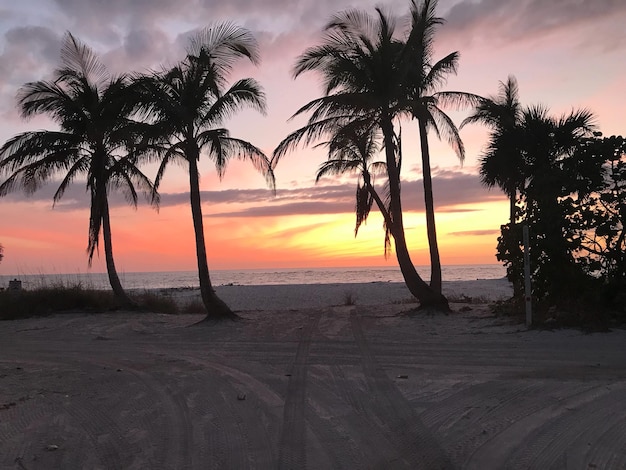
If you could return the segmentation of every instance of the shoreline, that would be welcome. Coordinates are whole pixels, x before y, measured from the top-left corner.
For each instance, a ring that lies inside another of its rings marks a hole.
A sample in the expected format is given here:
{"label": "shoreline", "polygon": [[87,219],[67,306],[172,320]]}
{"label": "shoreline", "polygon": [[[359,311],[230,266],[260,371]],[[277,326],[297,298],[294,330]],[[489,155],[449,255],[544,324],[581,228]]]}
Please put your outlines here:
{"label": "shoreline", "polygon": [[[294,284],[256,285],[225,285],[215,286],[215,293],[235,311],[312,309],[346,305],[381,305],[418,303],[402,282],[376,282],[365,283]],[[512,294],[511,284],[505,279],[487,279],[470,281],[443,281],[443,293],[453,303],[488,303],[510,298]],[[198,287],[182,287],[180,288],[130,289],[129,292],[151,292],[170,297],[181,306],[200,300],[200,292]]]}

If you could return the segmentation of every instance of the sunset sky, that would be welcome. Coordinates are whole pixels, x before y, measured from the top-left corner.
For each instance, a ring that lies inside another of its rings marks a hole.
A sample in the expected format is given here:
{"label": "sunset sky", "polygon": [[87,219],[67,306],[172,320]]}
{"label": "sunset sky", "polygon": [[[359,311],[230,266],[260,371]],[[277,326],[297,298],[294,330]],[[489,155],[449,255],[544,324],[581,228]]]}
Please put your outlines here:
{"label": "sunset sky", "polygon": [[[268,98],[267,116],[247,110],[227,123],[233,135],[250,141],[270,155],[278,143],[305,121],[288,119],[300,106],[322,94],[318,76],[309,73],[293,81],[291,70],[297,56],[320,39],[322,27],[334,12],[354,6],[372,11],[377,4],[400,16],[408,13],[409,0],[374,1],[322,0],[223,0],[20,0],[0,5],[0,143],[25,130],[55,128],[45,117],[23,122],[15,106],[16,91],[26,82],[48,78],[58,64],[62,37],[68,30],[95,50],[112,73],[156,69],[183,59],[187,36],[193,31],[217,21],[231,20],[251,30],[259,41],[262,61],[259,67],[241,63],[232,78],[251,76],[261,82]],[[498,83],[512,73],[518,79],[522,104],[546,104],[555,116],[585,106],[595,113],[600,130],[606,135],[625,134],[626,100],[626,1],[615,0],[440,0],[438,14],[448,19],[436,37],[435,60],[457,50],[461,52],[459,75],[451,78],[445,88],[484,95],[496,95]],[[247,163],[232,160],[221,183],[208,159],[201,166],[201,184],[209,262],[211,269],[395,265],[395,257],[384,260],[382,218],[374,212],[355,240],[353,207],[356,178],[327,179],[315,184],[315,171],[325,158],[323,150],[300,149],[284,158],[276,168],[277,196],[266,189],[263,177]],[[17,192],[0,199],[0,240],[6,255],[0,266],[0,274],[74,273],[87,271],[88,196],[83,182],[68,190],[62,202],[52,209],[53,184],[30,196]],[[494,255],[499,226],[507,221],[507,199],[496,189],[489,191],[479,185],[476,165],[487,131],[475,125],[461,131],[468,155],[462,167],[451,149],[430,136],[440,250],[443,264],[497,263]],[[144,203],[135,211],[118,194],[111,197],[114,253],[119,272],[193,270],[196,266],[187,178],[183,168],[171,167],[161,186],[162,201],[159,213]],[[428,265],[420,159],[415,121],[403,123],[403,195],[408,239],[415,265]],[[94,261],[92,272],[105,272],[104,254]],[[468,113],[450,112],[457,125]],[[154,176],[155,168],[146,167],[146,174]]]}

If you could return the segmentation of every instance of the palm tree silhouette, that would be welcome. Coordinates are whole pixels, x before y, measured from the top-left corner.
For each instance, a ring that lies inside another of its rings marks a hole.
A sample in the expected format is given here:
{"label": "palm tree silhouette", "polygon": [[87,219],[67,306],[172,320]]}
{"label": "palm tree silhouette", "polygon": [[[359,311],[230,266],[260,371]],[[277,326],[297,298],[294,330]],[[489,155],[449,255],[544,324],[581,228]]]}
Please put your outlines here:
{"label": "palm tree silhouette", "polygon": [[58,203],[71,183],[80,177],[86,177],[86,187],[90,194],[90,211],[88,245],[88,261],[91,266],[94,253],[98,248],[101,230],[104,243],[106,264],[110,284],[116,296],[127,306],[134,305],[121,286],[114,262],[108,197],[111,190],[122,190],[129,202],[136,207],[138,198],[137,189],[153,195],[152,202],[157,205],[158,198],[149,179],[136,167],[137,155],[131,150],[139,137],[139,124],[129,119],[130,109],[128,105],[128,76],[109,77],[105,68],[93,51],[68,32],[65,37],[61,55],[62,63],[51,81],[40,81],[28,83],[21,88],[18,98],[19,106],[23,117],[27,118],[40,114],[48,115],[61,129],[53,131],[45,130],[25,132],[10,139],[0,148],[0,173],[8,174],[7,178],[0,186],[0,197],[19,187],[30,194],[60,174],[64,175],[53,197],[53,202]]}
{"label": "palm tree silhouette", "polygon": [[[530,240],[532,263],[536,272],[533,278],[534,290],[541,292],[565,293],[567,289],[576,285],[576,277],[580,271],[575,262],[573,254],[578,242],[565,236],[566,217],[565,206],[560,203],[560,199],[585,190],[587,175],[578,171],[575,155],[596,129],[593,114],[587,110],[574,110],[557,118],[550,116],[546,106],[538,105],[523,109],[516,137],[523,160],[521,195],[521,222],[531,225],[531,236]],[[509,248],[513,258],[512,269],[508,272],[511,280],[521,279],[521,258],[519,232],[517,230],[517,239],[509,241],[515,245]]]}
{"label": "palm tree silhouette", "polygon": [[258,63],[257,43],[250,32],[231,23],[220,23],[202,30],[191,38],[185,59],[170,69],[150,76],[137,78],[135,86],[138,93],[137,109],[147,117],[150,125],[144,150],[160,158],[160,164],[155,181],[155,187],[159,186],[165,171],[171,162],[185,165],[189,171],[190,200],[195,238],[199,280],[202,299],[207,312],[206,319],[235,318],[235,314],[215,293],[210,279],[203,225],[198,163],[203,153],[213,161],[220,179],[224,174],[228,161],[235,157],[248,160],[264,174],[270,187],[274,188],[274,178],[269,161],[261,150],[250,143],[230,136],[229,130],[221,126],[226,119],[245,106],[265,113],[265,97],[259,84],[251,78],[240,79],[227,89],[227,78],[235,62],[241,58],[247,58],[254,64]]}
{"label": "palm tree silhouette", "polygon": [[516,213],[517,192],[524,183],[523,170],[523,159],[520,140],[521,134],[519,129],[523,114],[523,110],[519,100],[519,89],[517,81],[514,76],[509,76],[506,82],[499,82],[499,94],[495,97],[489,97],[482,99],[475,109],[473,114],[469,116],[461,123],[460,128],[470,123],[480,123],[486,125],[490,130],[489,141],[486,149],[480,158],[480,170],[481,183],[490,188],[497,186],[503,190],[509,198],[510,206],[510,224],[515,225]]}
{"label": "palm tree silhouette", "polygon": [[[328,160],[321,164],[316,175],[316,182],[326,176],[333,175],[354,174],[358,176],[357,182],[355,211],[356,215],[355,236],[357,236],[359,228],[367,219],[375,201],[384,219],[386,228],[385,251],[389,249],[390,235],[389,229],[392,225],[389,209],[374,187],[375,176],[386,172],[386,163],[381,161],[372,161],[381,150],[379,130],[375,128],[370,129],[348,125],[346,127],[339,129],[329,142],[319,143],[316,147],[324,146],[328,148]],[[388,194],[388,183],[386,187]]]}
{"label": "palm tree silhouette", "polygon": [[400,186],[401,155],[397,136],[394,130],[394,120],[402,114],[405,96],[402,78],[402,55],[404,44],[396,38],[396,20],[377,7],[375,16],[353,9],[336,14],[326,27],[321,45],[309,48],[298,58],[294,71],[295,78],[307,71],[316,71],[324,77],[325,95],[310,102],[298,110],[294,116],[311,112],[307,125],[287,136],[274,151],[273,166],[287,153],[301,143],[308,145],[322,137],[341,134],[341,129],[347,126],[365,129],[379,129],[382,135],[382,146],[384,150],[389,192],[389,221],[387,228],[394,240],[397,259],[407,286],[420,302],[421,306],[448,309],[447,301],[441,293],[432,289],[421,278],[413,265],[405,239]]}
{"label": "palm tree silhouette", "polygon": [[419,4],[411,0],[411,28],[404,47],[401,74],[406,95],[406,108],[413,118],[418,121],[420,140],[427,233],[429,245],[431,268],[431,287],[437,292],[441,292],[442,273],[437,239],[428,132],[433,131],[437,137],[443,138],[451,145],[461,162],[465,159],[465,150],[457,128],[451,119],[441,108],[451,106],[458,109],[477,103],[481,98],[471,93],[452,91],[438,91],[445,82],[448,74],[456,74],[458,66],[459,52],[454,52],[433,63],[434,34],[438,26],[443,24],[444,20],[436,16],[437,0],[425,0]]}

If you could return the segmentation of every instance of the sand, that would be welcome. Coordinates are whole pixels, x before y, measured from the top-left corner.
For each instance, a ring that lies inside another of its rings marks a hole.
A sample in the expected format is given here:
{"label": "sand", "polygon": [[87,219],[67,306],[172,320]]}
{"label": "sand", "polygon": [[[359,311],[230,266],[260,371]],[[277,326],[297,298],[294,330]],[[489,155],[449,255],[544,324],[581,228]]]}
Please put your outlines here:
{"label": "sand", "polygon": [[[220,293],[233,292],[242,321],[189,327],[202,316],[117,313],[93,315],[69,314],[0,323],[0,468],[5,469],[354,469],[517,468],[624,469],[626,460],[626,330],[589,334],[574,330],[534,331],[507,319],[494,317],[485,303],[453,303],[454,313],[447,315],[406,315],[412,305],[398,302],[407,296],[400,289],[389,303],[390,286],[371,285],[364,291],[355,286],[326,286],[245,288],[225,286]],[[356,305],[344,306],[340,295],[347,287],[354,289]],[[377,290],[386,303],[369,303],[366,294]],[[281,308],[267,309],[269,300]],[[314,305],[312,299],[326,299]]]}
{"label": "sand", "polygon": [[[360,305],[412,304],[417,302],[404,283],[384,282],[373,282],[371,283],[285,285],[234,286],[230,285],[216,286],[216,292],[231,308],[237,311],[262,310],[286,310],[304,308],[319,308],[344,305],[350,302]],[[512,285],[505,279],[492,279],[488,280],[462,281],[443,282],[443,293],[452,300],[477,301],[496,301],[512,297]],[[180,288],[178,289],[161,289],[156,291],[163,295],[171,296],[182,306],[191,302],[200,300],[199,288]]]}

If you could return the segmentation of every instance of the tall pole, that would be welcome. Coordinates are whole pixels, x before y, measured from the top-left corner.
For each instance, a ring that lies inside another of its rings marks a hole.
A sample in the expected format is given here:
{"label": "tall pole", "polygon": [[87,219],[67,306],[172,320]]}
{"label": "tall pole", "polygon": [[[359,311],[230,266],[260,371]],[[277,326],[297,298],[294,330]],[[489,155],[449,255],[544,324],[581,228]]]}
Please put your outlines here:
{"label": "tall pole", "polygon": [[529,327],[532,325],[532,299],[531,282],[530,267],[529,244],[529,229],[527,225],[523,225],[524,262],[524,268],[525,290],[525,304],[526,322],[526,326]]}

